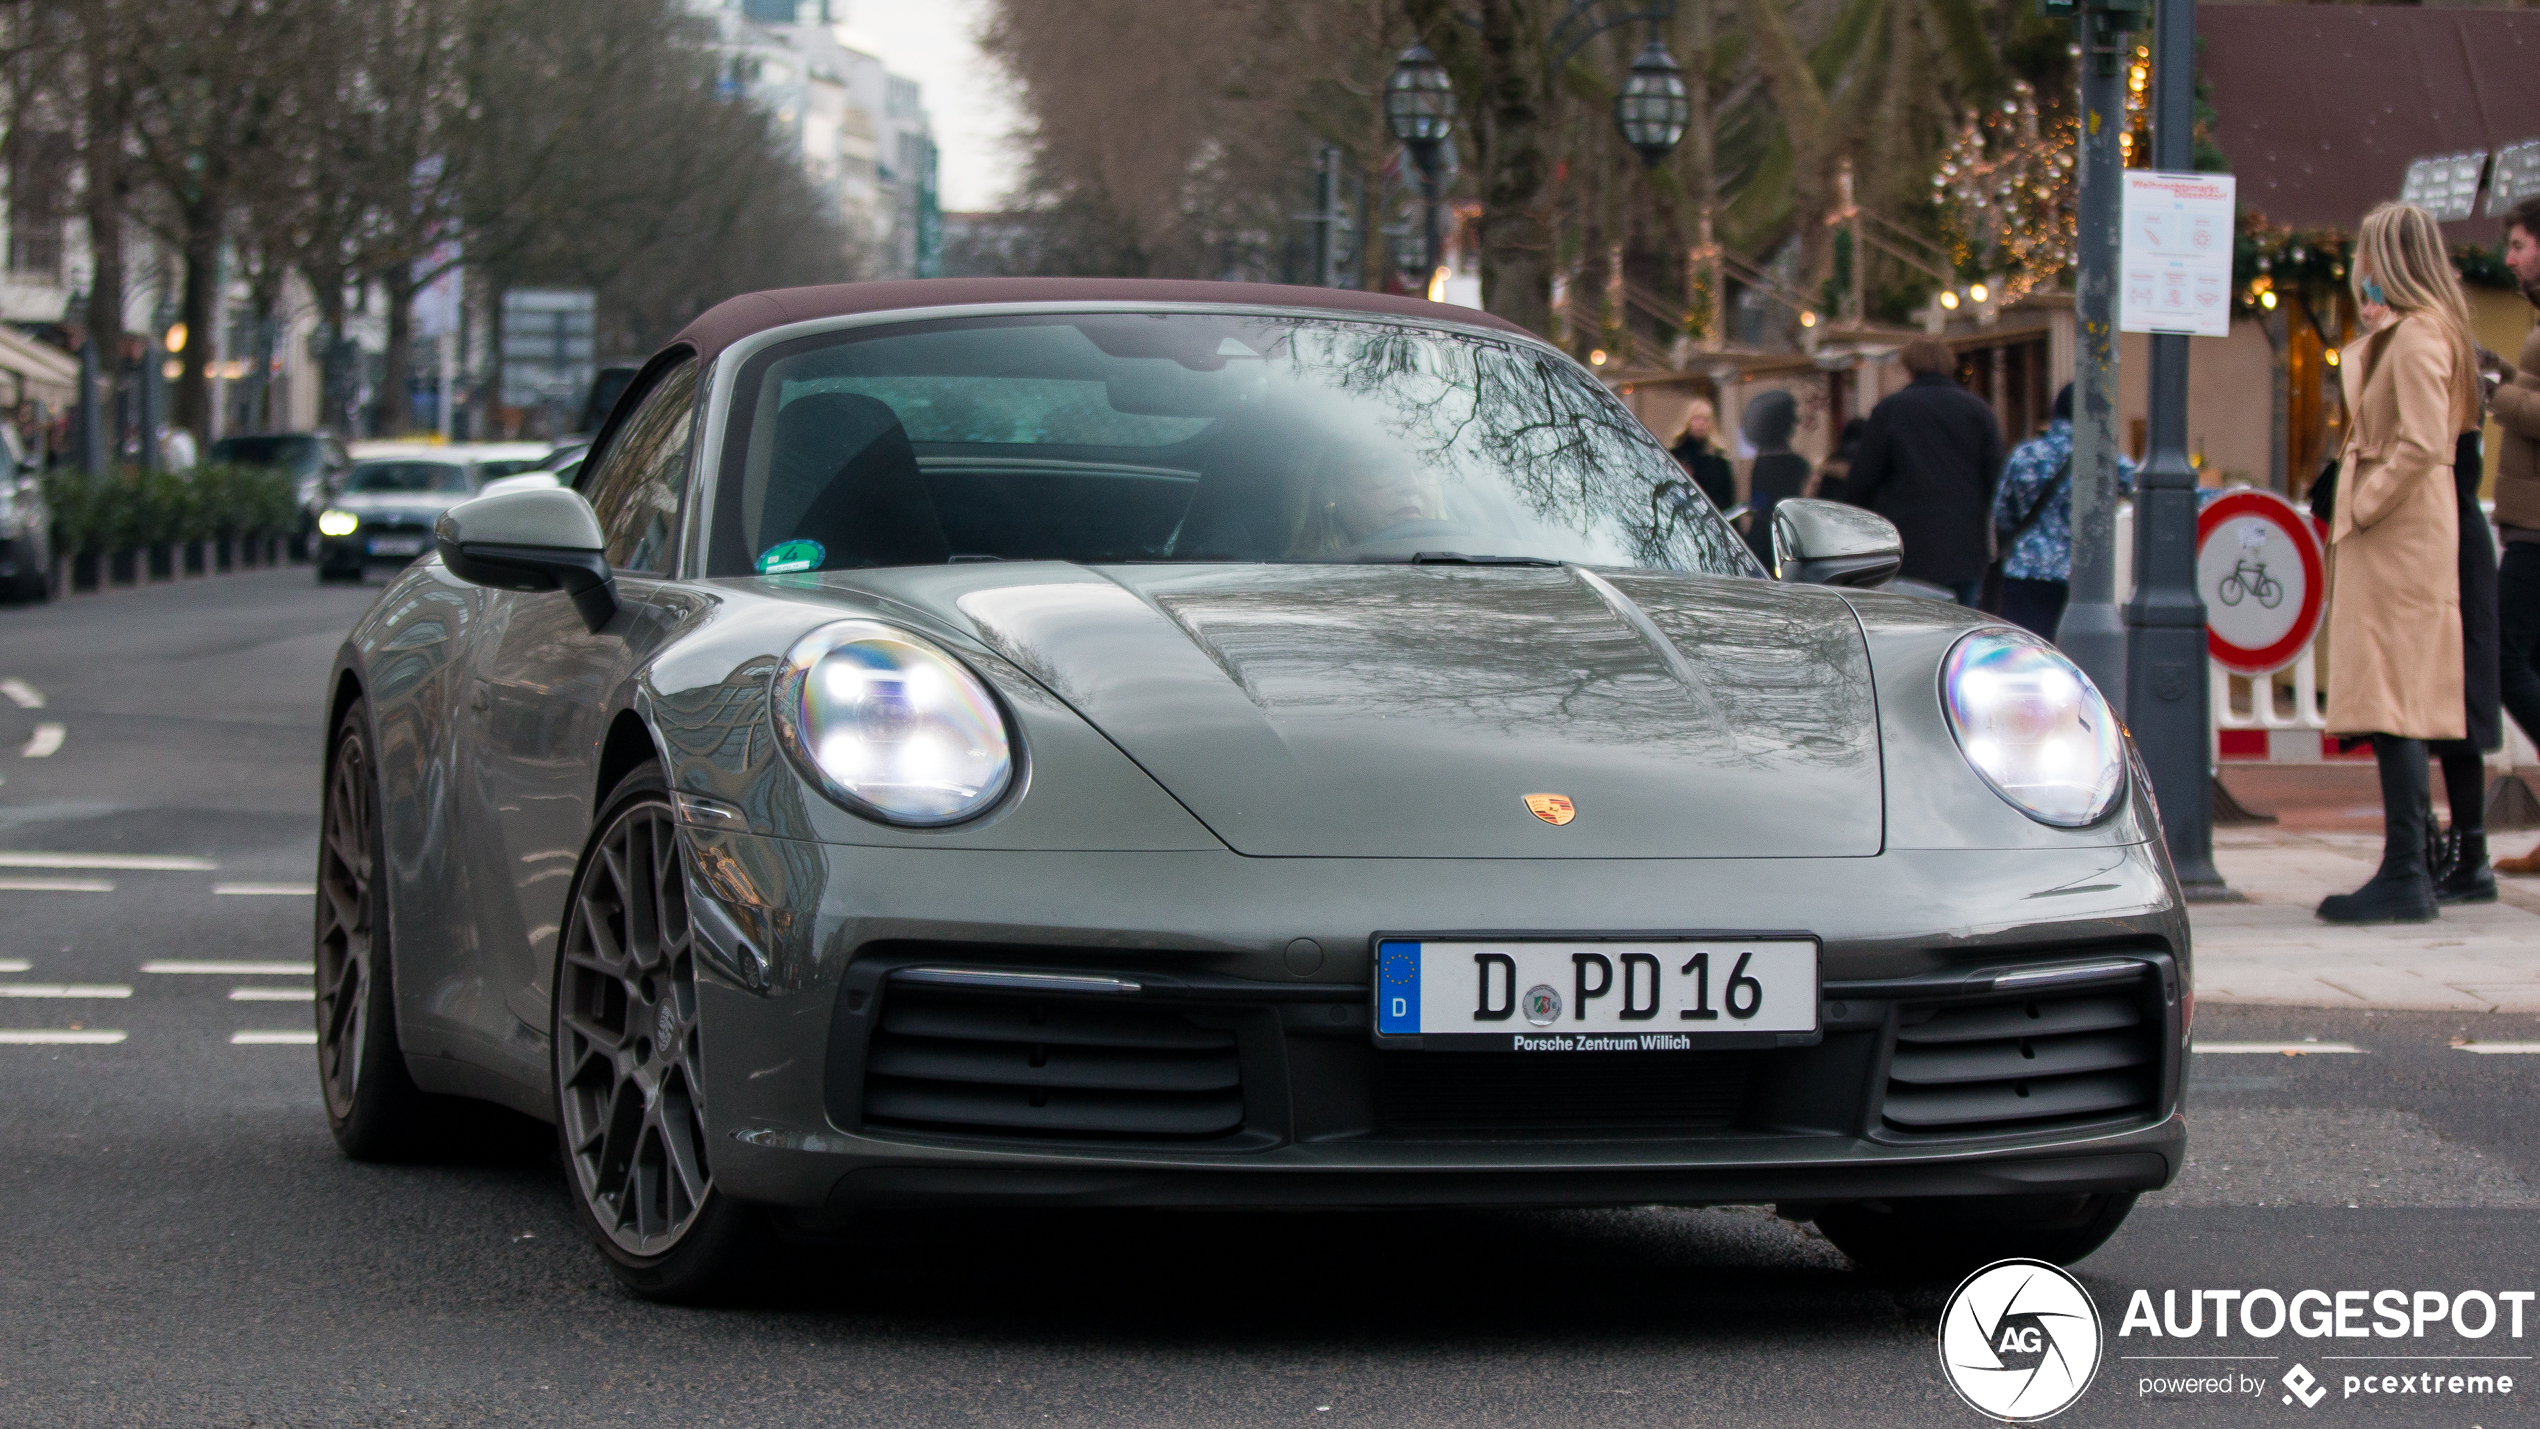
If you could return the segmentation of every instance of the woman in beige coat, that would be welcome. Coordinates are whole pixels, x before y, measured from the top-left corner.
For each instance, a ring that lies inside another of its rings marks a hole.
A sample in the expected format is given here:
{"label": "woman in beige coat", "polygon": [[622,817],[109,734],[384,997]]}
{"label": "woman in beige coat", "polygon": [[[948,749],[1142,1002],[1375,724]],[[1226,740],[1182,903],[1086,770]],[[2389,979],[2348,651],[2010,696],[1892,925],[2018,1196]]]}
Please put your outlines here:
{"label": "woman in beige coat", "polygon": [[2465,731],[2453,460],[2458,435],[2478,422],[2478,383],[2467,305],[2434,221],[2420,208],[2392,203],[2375,209],[2360,226],[2352,277],[2358,302],[2380,325],[2343,351],[2340,369],[2350,421],[2341,458],[2330,548],[2328,731],[2373,740],[2384,805],[2385,847],[2380,870],[2360,891],[2323,900],[2318,916],[2343,923],[2428,921],[2438,913],[2425,855],[2430,808],[2427,740],[2460,739]]}

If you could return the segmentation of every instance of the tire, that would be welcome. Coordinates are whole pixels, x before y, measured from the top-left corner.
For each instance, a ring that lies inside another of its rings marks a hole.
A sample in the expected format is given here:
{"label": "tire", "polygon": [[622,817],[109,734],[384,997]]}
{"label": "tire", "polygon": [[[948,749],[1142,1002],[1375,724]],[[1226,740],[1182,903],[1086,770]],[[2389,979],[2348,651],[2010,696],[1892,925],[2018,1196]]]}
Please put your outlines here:
{"label": "tire", "polygon": [[555,1073],[555,1121],[564,1181],[583,1227],[620,1281],[642,1296],[669,1303],[718,1299],[739,1288],[757,1266],[765,1237],[762,1213],[715,1190],[703,1106],[693,930],[687,916],[684,857],[660,767],[648,763],[627,775],[608,796],[570,890],[554,976],[550,1034]]}
{"label": "tire", "polygon": [[1849,1203],[1824,1208],[1815,1219],[1820,1232],[1862,1268],[1874,1274],[1912,1280],[1952,1280],[1995,1260],[2021,1257],[2065,1266],[2089,1256],[2115,1234],[2137,1200],[2134,1191],[2088,1195],[1967,1197]]}
{"label": "tire", "polygon": [[329,1129],[346,1156],[365,1161],[408,1160],[429,1151],[438,1128],[440,1101],[416,1088],[403,1058],[397,1027],[389,937],[380,875],[386,865],[376,768],[372,760],[366,703],[357,701],[344,714],[330,748],[322,809],[315,943],[318,1061]]}

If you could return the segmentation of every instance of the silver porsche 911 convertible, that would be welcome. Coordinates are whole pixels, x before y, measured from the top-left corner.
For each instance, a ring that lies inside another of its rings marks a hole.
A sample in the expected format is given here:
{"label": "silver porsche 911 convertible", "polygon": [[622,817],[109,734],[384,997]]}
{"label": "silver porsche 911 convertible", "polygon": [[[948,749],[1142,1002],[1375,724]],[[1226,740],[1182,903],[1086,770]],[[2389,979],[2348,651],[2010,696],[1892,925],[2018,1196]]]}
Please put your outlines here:
{"label": "silver porsche 911 convertible", "polygon": [[1624,407],[1567,356],[1478,311],[1334,290],[1134,281],[962,280],[774,291],[717,306],[643,367],[572,485],[463,502],[349,634],[332,674],[317,930],[319,1062],[331,1127],[354,1157],[406,1156],[455,1097],[494,1102],[554,1123],[568,1192],[599,1251],[639,1293],[688,1298],[725,1286],[765,1237],[835,1234],[872,1207],[1325,1207],[1773,1203],[1873,1269],[1922,1274],[2001,1255],[2085,1256],[2182,1163],[2181,1066],[2192,1008],[2187,924],[2142,773],[2099,693],[2050,646],[1967,610],[1878,591],[1899,560],[1883,519],[1820,501],[1777,508],[1770,574]]}

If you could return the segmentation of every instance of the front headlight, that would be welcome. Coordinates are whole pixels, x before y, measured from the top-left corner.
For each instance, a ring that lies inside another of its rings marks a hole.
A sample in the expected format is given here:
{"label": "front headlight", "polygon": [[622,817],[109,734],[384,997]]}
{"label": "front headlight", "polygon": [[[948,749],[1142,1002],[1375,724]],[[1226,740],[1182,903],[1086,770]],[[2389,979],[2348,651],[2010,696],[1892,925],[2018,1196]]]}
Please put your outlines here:
{"label": "front headlight", "polygon": [[323,536],[338,537],[351,535],[358,529],[359,519],[354,513],[339,509],[331,509],[320,513],[316,523],[317,529]]}
{"label": "front headlight", "polygon": [[986,686],[958,660],[911,632],[875,621],[853,620],[830,624],[794,644],[776,683],[776,718],[783,741],[797,762],[833,799],[856,812],[894,824],[924,827],[957,823],[987,810],[1002,796],[1012,781],[1013,757],[1004,715]]}
{"label": "front headlight", "polygon": [[2033,818],[2056,827],[2079,828],[2096,822],[2110,812],[2125,784],[2125,756],[2118,724],[2104,699],[2078,667],[2051,646],[2024,632],[1987,628],[1960,638],[1942,665],[1940,696],[1952,730],[1968,761],[2003,798]]}

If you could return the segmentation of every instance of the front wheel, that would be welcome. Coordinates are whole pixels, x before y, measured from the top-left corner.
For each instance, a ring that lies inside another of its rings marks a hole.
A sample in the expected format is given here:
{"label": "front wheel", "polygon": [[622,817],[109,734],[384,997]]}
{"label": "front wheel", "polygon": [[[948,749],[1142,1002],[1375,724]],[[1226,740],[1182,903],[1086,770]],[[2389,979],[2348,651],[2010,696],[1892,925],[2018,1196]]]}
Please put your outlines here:
{"label": "front wheel", "polygon": [[627,776],[610,795],[571,892],[555,975],[551,1032],[559,1145],[566,1181],[583,1225],[622,1282],[648,1298],[680,1302],[711,1298],[730,1289],[754,1260],[760,1228],[756,1211],[716,1191],[704,1114],[695,948],[682,850],[661,770],[649,764]]}
{"label": "front wheel", "polygon": [[2114,1235],[2136,1202],[2136,1192],[2087,1195],[1923,1198],[1851,1203],[1827,1207],[1816,1216],[1816,1225],[1836,1247],[1869,1272],[1918,1280],[1950,1280],[1998,1259],[2026,1258],[2063,1266],[2086,1258]]}
{"label": "front wheel", "polygon": [[357,701],[343,714],[330,752],[322,807],[314,948],[318,1061],[329,1129],[346,1155],[361,1160],[406,1159],[430,1150],[439,1101],[418,1089],[407,1070],[399,1041],[382,882],[386,866],[376,771],[372,756],[366,705]]}

